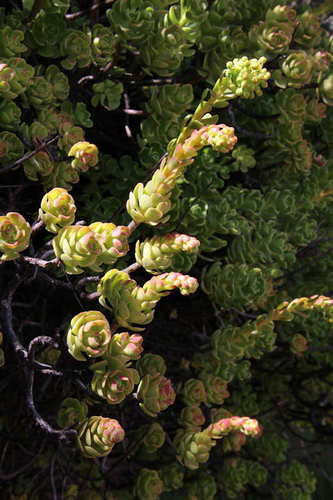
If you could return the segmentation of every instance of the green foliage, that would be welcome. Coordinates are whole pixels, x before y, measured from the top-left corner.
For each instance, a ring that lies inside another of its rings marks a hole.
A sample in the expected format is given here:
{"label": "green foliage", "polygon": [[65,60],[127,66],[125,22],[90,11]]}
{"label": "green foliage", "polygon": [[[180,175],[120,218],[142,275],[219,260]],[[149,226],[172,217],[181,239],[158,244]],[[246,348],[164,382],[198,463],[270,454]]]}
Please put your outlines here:
{"label": "green foliage", "polygon": [[317,8],[284,0],[175,0],[119,0],[89,4],[78,0],[24,0],[21,8],[0,8],[0,174],[4,177],[0,192],[1,310],[0,354],[2,413],[0,420],[0,437],[3,443],[0,497],[15,500],[37,500],[52,497],[81,500],[254,499],[263,497],[310,500],[314,495],[322,452],[331,445],[333,418],[332,292],[333,288],[332,230],[333,42],[325,20],[330,1]]}

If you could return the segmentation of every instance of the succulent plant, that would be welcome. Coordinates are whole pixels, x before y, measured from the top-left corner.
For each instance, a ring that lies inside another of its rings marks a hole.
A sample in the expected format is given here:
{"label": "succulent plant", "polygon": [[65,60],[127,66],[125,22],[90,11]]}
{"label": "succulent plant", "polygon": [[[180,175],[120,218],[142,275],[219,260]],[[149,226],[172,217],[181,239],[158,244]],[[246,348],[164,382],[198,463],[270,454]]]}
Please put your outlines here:
{"label": "succulent plant", "polygon": [[169,380],[163,376],[157,373],[156,375],[145,375],[141,380],[138,389],[137,396],[140,402],[139,404],[142,410],[147,414],[153,417],[157,417],[158,413],[166,409],[175,402],[176,394]]}
{"label": "succulent plant", "polygon": [[63,428],[65,427],[72,426],[77,424],[86,418],[88,413],[88,408],[85,402],[79,400],[74,398],[66,398],[62,403],[60,408],[58,412],[57,421],[58,425]]}
{"label": "succulent plant", "polygon": [[55,255],[62,261],[65,266],[66,270],[69,274],[79,274],[83,272],[83,268],[88,267],[93,270],[99,271],[101,269],[97,264],[98,256],[102,253],[103,249],[96,236],[95,233],[85,226],[66,226],[59,231],[52,242]]}
{"label": "succulent plant", "polygon": [[110,326],[105,316],[100,311],[83,311],[72,318],[67,334],[67,344],[70,354],[76,359],[80,361],[86,361],[86,356],[94,358],[102,356],[106,351],[111,339],[111,331]]}
{"label": "succulent plant", "polygon": [[118,368],[110,370],[107,363],[102,362],[94,365],[93,364],[94,374],[91,384],[92,390],[98,394],[101,397],[107,400],[109,404],[118,404],[124,400],[128,395],[132,393],[135,385],[139,383],[139,374],[135,369],[120,365]]}
{"label": "succulent plant", "polygon": [[123,429],[117,420],[98,416],[92,416],[81,423],[78,430],[78,444],[81,451],[86,458],[93,458],[105,456],[109,454],[114,446],[116,444],[124,440],[125,434]]}
{"label": "succulent plant", "polygon": [[29,246],[31,233],[31,228],[29,224],[22,215],[16,212],[8,212],[6,215],[0,216],[0,243],[1,261],[7,261],[19,258],[20,252],[24,251]]}
{"label": "succulent plant", "polygon": [[140,500],[157,500],[163,491],[163,483],[157,471],[150,469],[144,468],[140,470],[140,471],[136,481],[135,488],[135,493],[136,497]]}
{"label": "succulent plant", "polygon": [[76,208],[73,197],[63,188],[54,188],[43,196],[41,203],[41,207],[39,211],[39,217],[43,222],[47,230],[51,232],[56,233],[62,228],[72,224],[75,218]]}

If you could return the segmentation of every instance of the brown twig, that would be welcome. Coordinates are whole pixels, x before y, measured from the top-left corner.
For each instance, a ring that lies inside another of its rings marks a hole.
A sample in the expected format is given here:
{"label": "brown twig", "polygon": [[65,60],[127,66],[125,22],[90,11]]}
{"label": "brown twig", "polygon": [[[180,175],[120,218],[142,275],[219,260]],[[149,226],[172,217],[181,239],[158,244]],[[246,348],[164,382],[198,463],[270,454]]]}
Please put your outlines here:
{"label": "brown twig", "polygon": [[78,12],[67,14],[65,16],[66,20],[74,20],[86,14],[92,13],[95,10],[99,9],[100,6],[106,5],[111,3],[115,0],[103,0],[105,1],[96,2],[89,8],[88,9],[84,9]]}
{"label": "brown twig", "polygon": [[126,268],[122,269],[122,272],[126,272],[128,274],[137,270],[141,267],[142,267],[140,263],[135,262]]}
{"label": "brown twig", "polygon": [[82,278],[76,283],[76,287],[79,288],[81,288],[87,284],[88,283],[92,283],[97,282],[101,279],[100,278],[99,276],[89,276],[87,277]]}
{"label": "brown twig", "polygon": [[21,256],[21,260],[29,264],[33,265],[38,266],[44,269],[50,266],[57,266],[60,264],[60,260],[57,258],[55,258],[49,261],[37,258],[29,257],[25,256]]}
{"label": "brown twig", "polygon": [[139,223],[136,223],[136,222],[132,220],[128,225],[127,227],[128,227],[130,234],[139,226]]}
{"label": "brown twig", "polygon": [[136,115],[140,116],[144,115],[147,116],[147,113],[145,111],[141,110],[132,109],[128,108],[124,108],[126,109],[122,109],[122,112],[129,115]]}
{"label": "brown twig", "polygon": [[94,293],[87,294],[81,293],[81,297],[87,300],[95,300],[99,298],[101,294],[98,292],[92,292]]}
{"label": "brown twig", "polygon": [[55,142],[59,137],[59,135],[56,135],[56,136],[49,140],[41,144],[32,151],[28,153],[27,153],[20,158],[14,162],[0,169],[0,174],[5,173],[19,166],[25,161],[29,159],[49,145]]}
{"label": "brown twig", "polygon": [[44,226],[44,222],[42,220],[38,220],[32,224],[32,233],[36,233],[37,232]]}

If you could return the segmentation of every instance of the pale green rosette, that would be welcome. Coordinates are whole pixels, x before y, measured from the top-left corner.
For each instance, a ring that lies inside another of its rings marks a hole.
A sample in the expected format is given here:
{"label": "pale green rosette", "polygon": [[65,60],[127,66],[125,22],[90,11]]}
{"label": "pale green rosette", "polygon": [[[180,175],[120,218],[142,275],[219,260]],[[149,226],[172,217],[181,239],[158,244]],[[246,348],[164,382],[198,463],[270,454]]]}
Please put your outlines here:
{"label": "pale green rosette", "polygon": [[141,380],[138,388],[137,397],[140,401],[140,407],[145,413],[153,417],[157,417],[158,413],[164,410],[174,403],[176,396],[176,394],[171,384],[170,380],[159,374],[154,375],[145,375]]}
{"label": "pale green rosette", "polygon": [[61,229],[57,235],[53,240],[53,247],[56,257],[62,261],[68,274],[79,274],[83,272],[83,268],[89,268],[94,271],[99,271],[101,270],[97,263],[98,256],[102,253],[103,249],[98,240],[94,232],[85,226],[69,226]]}
{"label": "pale green rosette", "polygon": [[155,236],[145,239],[143,242],[137,241],[135,254],[137,262],[141,264],[147,271],[153,274],[159,274],[160,272],[173,270],[187,272],[193,265],[197,257],[200,243],[196,238],[183,234],[174,233],[161,236]]}
{"label": "pale green rosette", "polygon": [[41,203],[41,207],[39,211],[39,217],[43,222],[47,230],[51,232],[56,233],[62,228],[70,225],[74,222],[76,210],[75,202],[73,198],[66,189],[60,188],[54,188],[43,196]]}
{"label": "pale green rosette", "polygon": [[149,300],[146,296],[145,292],[135,281],[131,279],[127,273],[116,269],[112,269],[105,274],[99,282],[97,290],[101,295],[99,300],[102,305],[112,311],[118,324],[136,331],[142,330],[142,328],[136,327],[132,324],[146,325],[152,321],[154,313],[154,307],[159,298],[154,295],[153,300]]}
{"label": "pale green rosette", "polygon": [[98,148],[93,144],[86,141],[80,141],[73,144],[68,153],[68,156],[75,156],[71,163],[73,169],[78,171],[85,172],[91,167],[95,167],[98,162]]}
{"label": "pale green rosette", "polygon": [[125,256],[129,250],[128,239],[130,235],[130,232],[127,226],[116,226],[115,224],[111,223],[94,222],[88,226],[96,235],[98,240],[102,246],[103,250],[97,260],[98,265],[104,264],[110,266],[114,264],[119,258]]}
{"label": "pale green rosette", "polygon": [[127,396],[133,392],[134,386],[138,384],[140,379],[138,373],[135,369],[124,366],[117,362],[116,357],[111,364],[118,367],[114,369],[109,369],[107,361],[97,363],[90,368],[94,370],[94,375],[91,384],[92,390],[97,393],[101,397],[106,399],[109,404],[113,405],[121,403]]}
{"label": "pale green rosette", "polygon": [[9,212],[5,215],[0,217],[0,251],[3,255],[1,256],[0,260],[5,261],[13,260],[19,257],[20,252],[26,249],[29,245],[31,233],[31,228],[29,224],[22,215],[16,212]]}
{"label": "pale green rosette", "polygon": [[78,445],[81,451],[86,458],[95,458],[105,456],[109,454],[114,446],[116,444],[124,440],[125,432],[117,420],[98,416],[92,416],[83,422],[78,429]]}
{"label": "pale green rosette", "polygon": [[138,360],[140,357],[143,350],[142,344],[143,342],[143,337],[138,334],[133,334],[131,335],[127,332],[123,332],[119,333],[115,333],[112,337],[108,345],[107,350],[103,357],[107,359],[116,359],[121,361],[125,365],[129,361]]}
{"label": "pale green rosette", "polygon": [[313,59],[311,55],[304,51],[300,50],[291,52],[283,62],[281,66],[281,69],[273,71],[273,78],[276,85],[281,88],[285,88],[290,87],[299,88],[311,82],[313,71]]}
{"label": "pale green rosette", "polygon": [[67,343],[70,354],[76,359],[80,361],[85,361],[88,357],[93,358],[101,356],[106,352],[109,343],[111,339],[111,331],[109,323],[104,315],[99,311],[83,311],[72,318],[67,335]]}

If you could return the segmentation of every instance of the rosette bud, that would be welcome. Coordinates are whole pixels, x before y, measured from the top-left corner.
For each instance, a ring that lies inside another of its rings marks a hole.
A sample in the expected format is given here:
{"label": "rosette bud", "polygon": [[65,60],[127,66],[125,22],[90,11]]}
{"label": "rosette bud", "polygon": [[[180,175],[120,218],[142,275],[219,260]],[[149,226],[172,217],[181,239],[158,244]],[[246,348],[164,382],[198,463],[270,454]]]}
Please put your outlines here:
{"label": "rosette bud", "polygon": [[154,375],[145,375],[141,380],[138,388],[137,397],[141,402],[139,404],[142,410],[147,414],[153,417],[157,417],[158,413],[164,410],[169,406],[173,404],[176,398],[176,394],[171,384],[170,380],[161,375],[158,374]]}
{"label": "rosette bud", "polygon": [[34,143],[35,142],[39,143],[41,142],[48,137],[49,133],[48,129],[42,123],[38,121],[33,121],[30,126],[24,125],[23,124],[23,129],[25,132],[25,134],[30,141]]}
{"label": "rosette bud", "polygon": [[43,196],[41,203],[41,207],[39,210],[39,217],[44,223],[47,230],[56,234],[61,228],[72,224],[75,218],[76,208],[73,197],[68,192],[68,191],[62,188],[54,188]]}
{"label": "rosette bud", "polygon": [[22,43],[24,39],[24,31],[15,29],[8,25],[6,25],[0,29],[0,57],[11,57],[16,56],[23,52],[27,51],[27,47]]}
{"label": "rosette bud", "polygon": [[0,132],[0,163],[13,161],[22,156],[24,152],[24,148],[23,144],[16,135],[10,132]]}
{"label": "rosette bud", "polygon": [[297,22],[296,15],[296,11],[287,6],[281,6],[279,5],[274,8],[267,11],[265,20],[256,25],[251,28],[249,35],[250,40],[264,51],[276,54],[281,53],[287,50],[291,41]]}
{"label": "rosette bud", "polygon": [[25,94],[30,105],[34,106],[37,110],[43,107],[54,103],[56,99],[53,94],[52,85],[42,76],[35,76],[32,80],[30,85]]}
{"label": "rosette bud", "polygon": [[255,43],[261,48],[263,52],[270,52],[274,54],[278,54],[288,49],[290,43],[292,38],[292,30],[288,25],[282,26],[267,26],[265,22],[252,28],[250,33],[251,35],[251,40]]}
{"label": "rosette bud", "polygon": [[144,375],[149,375],[153,376],[157,374],[161,375],[165,375],[167,367],[164,358],[161,356],[156,354],[148,353],[143,356],[138,362],[136,366],[139,372],[141,377],[146,376]]}
{"label": "rosette bud", "polygon": [[63,161],[56,164],[54,170],[48,175],[42,178],[43,185],[45,190],[48,190],[55,187],[61,187],[69,191],[72,189],[72,184],[79,182],[79,175],[67,162]]}
{"label": "rosette bud", "polygon": [[197,475],[193,481],[186,485],[186,494],[187,492],[186,500],[197,500],[201,499],[210,500],[214,500],[216,497],[217,489],[217,485],[215,480],[213,476],[210,472],[206,471],[206,472],[202,471]]}
{"label": "rosette bud", "polygon": [[92,87],[94,94],[91,99],[91,103],[93,107],[97,107],[99,105],[103,106],[106,110],[113,110],[118,108],[120,104],[121,100],[122,94],[124,90],[122,83],[110,80],[106,80],[92,85]]}
{"label": "rosette bud", "polygon": [[83,422],[78,429],[78,444],[81,451],[86,458],[93,458],[105,456],[109,454],[114,446],[116,444],[124,440],[125,434],[123,429],[117,420],[108,418],[104,418],[100,416],[92,416]]}
{"label": "rosette bud", "polygon": [[137,262],[141,264],[147,271],[153,274],[157,274],[163,271],[169,271],[173,270],[186,272],[190,269],[196,260],[200,243],[195,237],[188,236],[184,234],[173,233],[162,236],[155,236],[145,239],[143,242],[137,241],[135,254]]}
{"label": "rosette bud", "polygon": [[294,39],[295,43],[302,47],[309,48],[316,46],[319,42],[322,35],[323,31],[321,27],[319,18],[313,13],[309,11],[306,11],[299,16],[298,17],[298,24],[294,35]]}
{"label": "rosette bud", "polygon": [[314,99],[309,99],[306,103],[306,112],[305,119],[306,123],[311,123],[309,124],[317,123],[321,122],[324,118],[326,118],[327,109],[326,105],[320,102],[317,98],[312,98]]}
{"label": "rosette bud", "polygon": [[157,423],[153,423],[147,428],[146,426],[144,429],[144,436],[143,443],[146,449],[149,453],[153,453],[163,446],[166,438],[166,434],[161,425]]}
{"label": "rosette bud", "polygon": [[53,8],[48,8],[44,9],[40,9],[32,20],[31,29],[26,33],[29,38],[31,38],[31,45],[37,48],[37,52],[44,57],[53,58],[59,57],[59,44],[65,33],[66,29],[66,22],[63,14],[55,12]]}
{"label": "rosette bud", "polygon": [[74,398],[66,398],[61,404],[57,417],[57,422],[59,427],[63,428],[72,426],[77,424],[86,418],[88,413],[88,408],[85,402],[79,400]]}
{"label": "rosette bud", "polygon": [[212,408],[210,411],[210,418],[212,423],[214,423],[222,419],[231,417],[232,415],[232,413],[224,408],[220,407],[221,408]]}
{"label": "rosette bud", "polygon": [[182,398],[186,405],[199,405],[202,403],[207,401],[207,396],[204,384],[201,380],[197,379],[188,379],[184,385],[182,392]]}
{"label": "rosette bud", "polygon": [[207,402],[214,405],[222,405],[225,399],[227,399],[230,395],[227,389],[227,382],[222,379],[221,377],[211,374],[203,372],[200,377],[203,381],[206,390],[207,398]]}
{"label": "rosette bud", "polygon": [[321,73],[325,75],[330,68],[332,60],[332,54],[329,52],[321,50],[318,50],[312,55],[313,59],[314,70],[317,74]]}
{"label": "rosette bud", "polygon": [[143,350],[142,344],[143,342],[143,337],[138,334],[133,334],[131,335],[127,332],[123,332],[121,333],[117,333],[113,335],[107,347],[107,350],[104,355],[105,359],[115,358],[122,361],[125,365],[127,361],[138,360],[140,357]]}
{"label": "rosette bud", "polygon": [[67,156],[75,156],[74,160],[72,160],[71,164],[74,169],[84,172],[88,170],[90,166],[91,167],[97,166],[98,160],[98,150],[95,145],[85,141],[81,141],[74,144],[70,149]]}
{"label": "rosette bud", "polygon": [[157,471],[145,468],[140,470],[140,471],[137,477],[135,485],[134,490],[135,497],[141,500],[158,500],[164,489],[162,481]]}
{"label": "rosette bud", "polygon": [[50,175],[55,167],[53,162],[48,153],[43,151],[39,151],[33,156],[27,160],[26,159],[23,163],[24,172],[27,178],[34,181],[38,180],[39,176],[44,177]]}
{"label": "rosette bud", "polygon": [[95,62],[99,65],[104,65],[112,61],[112,59],[116,51],[118,41],[118,37],[112,33],[111,29],[107,27],[100,24],[93,24],[92,30],[89,34],[92,44],[92,55]]}
{"label": "rosette bud", "polygon": [[126,205],[127,211],[134,221],[138,223],[145,223],[154,226],[160,223],[166,222],[169,218],[166,214],[171,209],[170,194],[176,182],[166,182],[167,178],[163,169],[158,169],[153,175],[152,179],[144,186],[142,183],[138,183],[130,193]]}
{"label": "rosette bud", "polygon": [[116,269],[112,269],[105,274],[101,279],[98,285],[97,291],[101,294],[99,300],[102,305],[112,311],[118,324],[136,331],[141,329],[134,326],[132,323],[144,325],[152,321],[153,317],[153,310],[158,298],[154,297],[155,300],[149,302],[143,289],[137,285],[136,281],[131,279],[127,273]]}
{"label": "rosette bud", "polygon": [[184,479],[184,472],[183,468],[179,463],[175,462],[164,466],[159,470],[159,474],[163,482],[164,487],[165,491],[169,491],[176,490],[182,488]]}
{"label": "rosette bud", "polygon": [[208,461],[210,452],[216,443],[206,432],[195,432],[187,430],[178,430],[175,437],[174,442],[177,452],[177,458],[186,468],[194,470],[199,468],[200,464],[204,463]]}
{"label": "rosette bud", "polygon": [[134,386],[138,384],[140,379],[138,372],[134,369],[122,366],[110,371],[107,362],[100,362],[91,367],[94,371],[94,375],[91,384],[91,389],[101,397],[107,400],[109,404],[118,404],[124,400],[127,396],[133,392]]}
{"label": "rosette bud", "polygon": [[273,75],[274,81],[278,87],[285,88],[290,87],[299,88],[306,84],[310,83],[312,78],[313,62],[312,57],[303,50],[291,52],[283,62],[280,70],[274,70]]}
{"label": "rosette bud", "polygon": [[8,99],[13,99],[17,97],[17,94],[15,94],[14,89],[15,88],[11,89],[11,82],[15,83],[14,82],[15,76],[15,71],[11,68],[10,68],[8,64],[4,63],[0,63],[0,94],[3,98]]}
{"label": "rosette bud", "polygon": [[88,227],[82,226],[68,226],[61,229],[53,240],[53,247],[56,257],[58,258],[64,263],[67,274],[79,274],[83,272],[83,268],[87,267],[95,271],[100,271],[99,267],[96,263],[98,257],[102,252],[102,248],[95,234]]}
{"label": "rosette bud", "polygon": [[29,224],[22,215],[16,212],[10,212],[5,215],[0,217],[0,251],[3,255],[1,256],[0,260],[7,261],[15,259],[19,257],[19,253],[26,249],[29,245],[31,232],[31,228]]}
{"label": "rosette bud", "polygon": [[187,430],[196,431],[196,432],[200,430],[201,426],[203,426],[205,422],[205,417],[202,411],[199,406],[188,406],[183,408],[180,415],[179,421],[180,425],[186,428]]}
{"label": "rosette bud", "polygon": [[128,239],[130,232],[127,226],[116,226],[111,223],[94,222],[88,226],[96,235],[103,249],[97,260],[98,265],[102,264],[113,265],[117,260],[117,259],[126,255],[129,250]]}
{"label": "rosette bud", "polygon": [[67,57],[60,63],[64,68],[69,70],[73,69],[76,65],[80,68],[86,67],[90,65],[92,61],[91,41],[88,35],[83,31],[70,29],[66,31],[66,33],[61,42],[60,47],[60,55]]}
{"label": "rosette bud", "polygon": [[0,63],[0,96],[6,99],[14,99],[25,91],[30,85],[35,71],[33,67],[26,63],[25,59],[14,57],[6,60],[6,63]]}
{"label": "rosette bud", "polygon": [[0,127],[6,130],[17,130],[20,123],[22,113],[20,108],[13,101],[3,100],[0,104]]}
{"label": "rosette bud", "polygon": [[68,97],[70,89],[68,79],[66,75],[60,71],[56,65],[51,65],[46,68],[45,77],[51,86],[54,98],[58,100],[63,101]]}
{"label": "rosette bud", "polygon": [[70,354],[76,359],[80,361],[85,361],[87,356],[93,358],[101,356],[105,353],[111,338],[111,333],[110,326],[105,316],[100,311],[83,311],[72,318],[67,335],[67,343]]}
{"label": "rosette bud", "polygon": [[290,351],[299,356],[303,355],[308,349],[309,348],[307,339],[301,334],[295,334],[292,338],[290,345]]}
{"label": "rosette bud", "polygon": [[[80,142],[84,142],[84,132],[82,128],[77,126],[74,126],[69,122],[66,119],[65,122],[60,125],[60,130],[62,134],[57,143],[58,147],[63,150],[68,154],[71,149],[73,145],[75,145]],[[80,164],[79,159],[78,162]]]}

